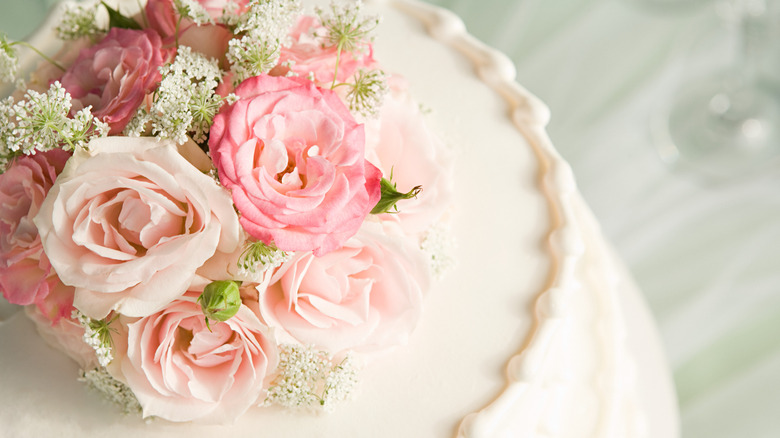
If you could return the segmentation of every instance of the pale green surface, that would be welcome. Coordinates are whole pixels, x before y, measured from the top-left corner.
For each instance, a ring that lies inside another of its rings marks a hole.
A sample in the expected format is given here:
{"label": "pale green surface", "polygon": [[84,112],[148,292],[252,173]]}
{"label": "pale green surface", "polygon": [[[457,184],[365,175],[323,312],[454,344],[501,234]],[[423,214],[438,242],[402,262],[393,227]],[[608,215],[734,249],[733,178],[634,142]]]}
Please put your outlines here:
{"label": "pale green surface", "polygon": [[34,32],[42,19],[56,0],[2,0],[2,5],[0,15],[0,29],[8,35],[10,39],[18,40],[26,37]]}
{"label": "pale green surface", "polygon": [[[603,226],[603,230],[627,262],[656,314],[675,374],[681,403],[683,438],[780,437],[780,268],[780,201],[777,163],[748,180],[727,182],[716,186],[703,183],[694,174],[671,170],[659,160],[651,135],[650,122],[664,100],[674,96],[680,80],[694,67],[704,74],[732,58],[730,48],[717,30],[718,19],[711,4],[685,9],[660,6],[653,8],[639,7],[643,0],[429,0],[456,12],[474,35],[509,55],[517,65],[519,81],[549,104],[553,115],[548,131],[559,150],[572,165],[582,191]],[[22,12],[22,7],[41,14],[46,0],[5,1],[0,26],[16,38],[34,29],[35,16]],[[682,2],[686,0],[655,0],[659,3]]]}

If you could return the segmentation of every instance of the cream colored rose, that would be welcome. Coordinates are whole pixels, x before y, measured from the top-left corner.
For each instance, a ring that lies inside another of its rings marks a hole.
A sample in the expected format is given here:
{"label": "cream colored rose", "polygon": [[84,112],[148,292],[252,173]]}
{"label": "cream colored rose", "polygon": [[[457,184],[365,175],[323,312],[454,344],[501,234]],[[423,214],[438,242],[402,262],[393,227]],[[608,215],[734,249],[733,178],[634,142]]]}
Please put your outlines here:
{"label": "cream colored rose", "polygon": [[[47,196],[34,220],[45,252],[63,283],[76,287],[74,305],[91,318],[101,318],[113,310],[129,316],[142,317],[158,311],[186,291],[197,269],[217,251],[232,252],[239,243],[239,224],[229,194],[191,163],[203,162],[204,154],[195,146],[178,148],[175,144],[150,138],[109,137],[92,141],[89,145],[90,152],[79,151],[69,161]],[[185,150],[186,158],[178,149]]]}

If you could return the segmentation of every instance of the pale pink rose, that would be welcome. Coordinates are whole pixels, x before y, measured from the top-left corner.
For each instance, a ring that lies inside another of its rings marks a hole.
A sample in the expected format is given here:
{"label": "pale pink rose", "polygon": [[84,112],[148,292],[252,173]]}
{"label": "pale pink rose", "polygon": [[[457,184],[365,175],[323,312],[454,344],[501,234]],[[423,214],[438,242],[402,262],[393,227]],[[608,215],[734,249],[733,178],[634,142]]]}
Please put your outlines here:
{"label": "pale pink rose", "polygon": [[72,359],[84,370],[91,370],[98,367],[99,363],[94,349],[84,341],[83,337],[84,333],[84,328],[79,322],[68,317],[59,319],[54,325],[36,306],[26,306],[25,311],[26,315],[33,321],[39,334],[48,345],[64,353]]}
{"label": "pale pink rose", "polygon": [[82,50],[74,63],[69,67],[60,80],[61,84],[70,94],[73,100],[72,112],[76,112],[85,107],[92,106],[92,114],[108,124],[112,135],[120,133],[146,98],[157,86],[162,77],[158,69],[167,62],[172,51],[162,48],[162,42],[158,34],[151,30],[136,30],[112,28],[103,40],[91,47]]}
{"label": "pale pink rose", "polygon": [[[214,59],[223,60],[228,47],[229,40],[233,38],[232,32],[223,25],[215,24],[205,24],[198,26],[188,18],[183,18],[179,23],[179,16],[176,12],[173,0],[149,0],[146,5],[145,12],[150,28],[154,30],[162,37],[164,47],[175,47],[176,43],[189,47],[196,51]],[[227,4],[228,0],[197,0],[206,10],[215,22],[222,16],[223,9]],[[239,11],[243,11],[248,0],[238,0],[233,2],[239,6]],[[177,27],[178,29],[178,42],[177,39]]]}
{"label": "pale pink rose", "polygon": [[407,239],[396,230],[389,235],[386,230],[395,224],[382,224],[372,221],[366,221],[360,231],[340,249],[319,257],[309,253],[298,253],[275,273],[268,288],[260,295],[259,313],[271,328],[280,329],[280,337],[287,336],[303,344],[311,344],[334,353],[346,350],[365,352],[376,352],[405,343],[419,320],[423,297],[429,286],[430,276],[426,259],[416,243]]}
{"label": "pale pink rose", "polygon": [[[366,43],[353,52],[343,51],[337,58],[337,46],[329,45],[323,37],[327,32],[316,17],[308,16],[302,16],[290,32],[291,44],[283,46],[280,53],[279,65],[270,72],[275,76],[285,76],[291,71],[300,76],[308,78],[311,74],[316,84],[323,87],[330,87],[336,74],[336,83],[349,82],[353,75],[360,69],[369,70],[379,67],[373,57],[373,49],[371,43]],[[335,70],[338,58],[338,72]]]}
{"label": "pale pink rose", "polygon": [[[76,152],[50,191],[35,219],[45,251],[63,282],[76,288],[74,305],[89,316],[99,320],[112,310],[131,316],[145,316],[160,309],[186,291],[198,267],[217,251],[232,252],[238,244],[239,224],[228,193],[191,163],[202,162],[203,157],[184,158],[173,142],[147,138],[109,137],[90,141],[89,150]],[[204,155],[196,146],[181,151]]]}
{"label": "pale pink rose", "polygon": [[172,303],[160,312],[128,323],[122,331],[127,333],[127,350],[117,349],[112,371],[121,368],[121,378],[130,387],[143,408],[144,417],[155,416],[172,421],[187,421],[196,420],[208,423],[230,423],[256,403],[261,402],[266,389],[264,382],[268,374],[275,370],[278,359],[277,346],[269,331],[249,308],[242,305],[237,314],[225,322],[211,322],[211,331],[207,328],[202,310],[196,300],[200,292],[191,292]]}
{"label": "pale pink rose", "polygon": [[381,169],[384,175],[392,175],[392,181],[397,184],[398,191],[405,193],[417,186],[422,186],[422,192],[415,198],[399,201],[397,205],[398,213],[381,215],[383,219],[398,221],[404,230],[410,235],[423,233],[440,220],[453,203],[453,158],[451,152],[439,137],[429,127],[426,119],[416,103],[411,100],[407,93],[397,92],[387,96],[377,119],[366,122],[366,158]]}
{"label": "pale pink rose", "polygon": [[70,156],[68,152],[58,149],[17,158],[6,172],[0,175],[0,291],[8,301],[14,304],[25,305],[36,304],[52,324],[64,316],[69,316],[72,310],[74,288],[62,285],[43,251],[39,234],[33,220],[45,198]]}
{"label": "pale pink rose", "polygon": [[345,106],[332,91],[318,88],[305,79],[262,75],[245,80],[235,91],[239,98],[235,104],[224,107],[214,119],[209,142],[211,154],[222,184],[231,190],[234,202],[241,215],[241,224],[250,235],[267,243],[273,242],[284,251],[313,251],[318,255],[337,249],[356,232],[379,198],[380,171],[364,159],[364,127],[357,124]]}

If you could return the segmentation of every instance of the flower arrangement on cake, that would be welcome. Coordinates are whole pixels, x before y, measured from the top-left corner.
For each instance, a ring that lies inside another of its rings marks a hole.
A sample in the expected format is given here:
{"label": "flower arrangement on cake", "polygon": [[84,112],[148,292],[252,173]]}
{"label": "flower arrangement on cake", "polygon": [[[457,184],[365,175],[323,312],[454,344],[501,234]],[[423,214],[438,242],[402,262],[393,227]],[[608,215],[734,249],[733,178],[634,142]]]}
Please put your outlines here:
{"label": "flower arrangement on cake", "polygon": [[18,79],[17,56],[27,43],[0,39],[0,67],[3,81],[16,83],[17,92],[0,103],[0,290],[7,301],[23,306],[43,337],[80,363],[81,379],[129,411],[173,421],[230,422],[253,406],[330,408],[352,395],[365,359],[405,343],[420,317],[422,301],[433,280],[451,265],[445,218],[451,199],[451,160],[443,143],[432,133],[403,79],[385,72],[374,57],[371,33],[380,20],[362,14],[359,3],[305,11],[296,0],[153,0],[112,4],[105,2],[67,4],[55,33],[66,42],[58,53],[44,59],[26,80]]}

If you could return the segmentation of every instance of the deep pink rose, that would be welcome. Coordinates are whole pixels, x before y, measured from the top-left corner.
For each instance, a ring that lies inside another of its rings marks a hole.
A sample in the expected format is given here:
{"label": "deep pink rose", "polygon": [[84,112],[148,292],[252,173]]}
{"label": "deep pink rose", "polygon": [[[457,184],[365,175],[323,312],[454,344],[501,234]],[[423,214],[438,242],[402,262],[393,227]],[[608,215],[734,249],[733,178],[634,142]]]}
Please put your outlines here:
{"label": "deep pink rose", "polygon": [[112,310],[131,316],[143,317],[159,310],[186,291],[197,269],[217,251],[233,252],[239,242],[239,225],[229,194],[193,164],[207,159],[202,151],[191,142],[177,147],[173,142],[147,138],[109,137],[90,141],[89,152],[80,149],[72,157],[45,199],[35,219],[44,249],[61,280],[76,288],[74,305],[89,317],[100,319]]}
{"label": "deep pink rose", "polygon": [[[162,38],[164,47],[174,47],[177,41],[176,35],[178,27],[178,43],[215,59],[222,60],[227,50],[229,40],[233,38],[232,32],[223,25],[215,24],[205,24],[198,26],[188,18],[184,18],[179,23],[179,17],[176,12],[173,0],[149,0],[146,5],[145,12],[150,28],[156,31]],[[216,20],[222,16],[223,9],[227,4],[228,0],[195,0],[206,9],[212,19]],[[238,0],[233,2],[239,6],[239,12],[245,9],[248,0]]]}
{"label": "deep pink rose", "polygon": [[154,90],[162,78],[158,68],[166,63],[171,51],[163,49],[160,37],[152,30],[136,30],[112,28],[103,40],[97,44],[81,51],[77,59],[66,71],[60,81],[73,99],[73,113],[91,104],[93,115],[110,125],[110,134],[115,135],[121,132],[150,92]]}
{"label": "deep pink rose", "polygon": [[284,336],[288,336],[305,345],[312,344],[334,353],[346,350],[374,352],[405,343],[419,319],[423,296],[429,287],[430,275],[426,258],[416,243],[407,239],[397,230],[390,234],[385,231],[395,224],[382,225],[373,221],[366,221],[360,231],[340,249],[319,257],[307,252],[297,253],[292,260],[282,265],[272,278],[271,283],[260,297],[259,312],[270,327],[280,330],[280,340],[285,341]]}
{"label": "deep pink rose", "polygon": [[[349,82],[350,78],[360,69],[369,70],[379,67],[373,57],[372,44],[366,43],[353,52],[344,51],[337,58],[337,47],[333,45],[326,45],[326,41],[322,36],[327,32],[316,17],[309,16],[302,16],[289,34],[293,44],[283,46],[280,53],[279,65],[270,73],[275,76],[284,76],[291,71],[302,77],[308,78],[311,74],[316,84],[323,87],[330,87],[337,73],[337,83]],[[338,59],[338,73],[335,71]]]}
{"label": "deep pink rose", "polygon": [[16,159],[8,170],[0,176],[0,291],[9,302],[21,305],[35,304],[52,323],[71,313],[74,289],[62,284],[50,265],[49,260],[43,252],[40,236],[33,220],[51,187],[62,170],[71,154],[60,149],[56,149]]}
{"label": "deep pink rose", "polygon": [[404,193],[419,185],[424,190],[415,198],[400,201],[397,205],[398,213],[386,214],[382,215],[382,219],[398,221],[407,234],[413,235],[422,233],[441,220],[453,203],[453,161],[451,152],[440,138],[431,130],[424,115],[417,104],[404,92],[395,92],[386,97],[377,118],[366,123],[366,157],[387,175],[392,174],[392,181],[397,184],[398,190]]}
{"label": "deep pink rose", "polygon": [[285,251],[313,251],[318,255],[337,249],[358,230],[362,222],[379,199],[380,171],[364,159],[364,126],[357,124],[346,107],[332,91],[321,89],[303,79],[262,75],[245,80],[236,90],[239,101],[223,108],[214,120],[209,143],[211,154],[222,184],[231,190],[234,202],[241,215],[241,224],[250,235],[267,243],[272,242]]}
{"label": "deep pink rose", "polygon": [[121,377],[133,391],[143,408],[143,417],[156,416],[172,421],[184,421],[197,420],[210,423],[223,423],[232,421],[261,399],[266,389],[264,383],[267,374],[275,370],[278,359],[277,347],[268,330],[250,309],[242,305],[237,314],[225,322],[211,322],[211,331],[207,328],[200,305],[195,301],[200,292],[190,292],[159,312],[126,324],[127,346],[126,352],[117,347],[116,358],[109,368],[113,373],[118,366],[121,370]]}

